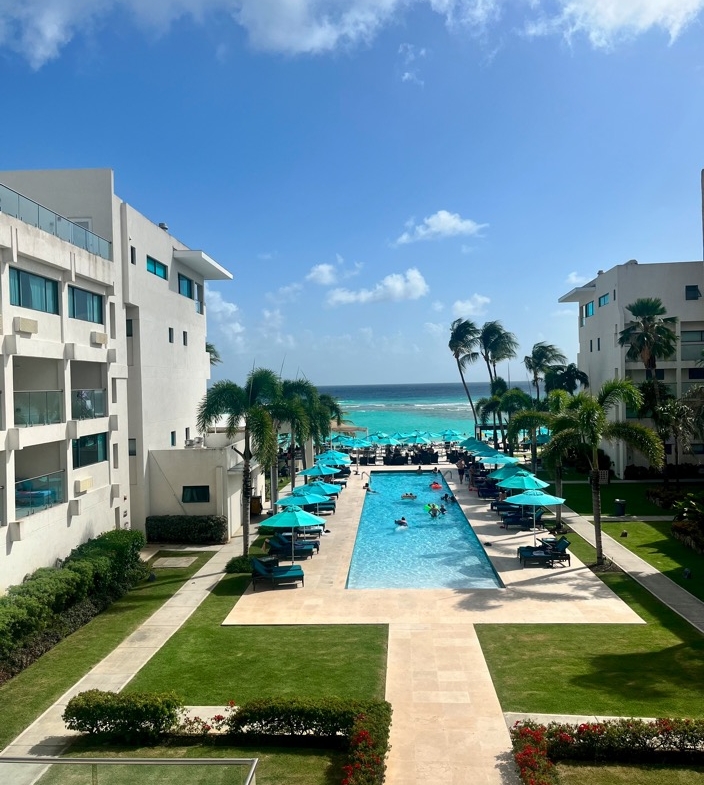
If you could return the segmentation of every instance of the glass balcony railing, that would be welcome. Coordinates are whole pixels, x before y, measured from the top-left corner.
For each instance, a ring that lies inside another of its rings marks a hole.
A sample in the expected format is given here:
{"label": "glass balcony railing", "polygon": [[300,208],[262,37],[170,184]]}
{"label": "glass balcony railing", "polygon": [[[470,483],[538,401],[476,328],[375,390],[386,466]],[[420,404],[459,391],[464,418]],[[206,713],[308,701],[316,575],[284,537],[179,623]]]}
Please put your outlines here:
{"label": "glass balcony railing", "polygon": [[112,260],[112,244],[106,240],[5,186],[0,184],[0,211],[62,239],[89,252],[100,256],[108,261]]}
{"label": "glass balcony railing", "polygon": [[63,391],[27,391],[27,392],[14,392],[14,427],[27,427],[59,423],[63,421]]}
{"label": "glass balcony railing", "polygon": [[107,411],[106,390],[102,389],[98,389],[92,390],[88,389],[86,390],[72,390],[71,395],[71,417],[75,420],[80,420],[98,418],[107,416]]}
{"label": "glass balcony railing", "polygon": [[15,483],[15,497],[16,517],[21,518],[65,501],[64,480],[64,470],[54,472],[31,478],[19,480]]}

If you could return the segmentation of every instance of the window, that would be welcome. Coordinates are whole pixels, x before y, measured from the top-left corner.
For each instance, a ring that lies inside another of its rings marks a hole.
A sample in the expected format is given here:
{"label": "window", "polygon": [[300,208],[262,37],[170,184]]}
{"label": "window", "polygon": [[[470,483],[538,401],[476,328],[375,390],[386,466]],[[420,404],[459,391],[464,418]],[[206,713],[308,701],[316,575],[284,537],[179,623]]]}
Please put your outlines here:
{"label": "window", "polygon": [[188,345],[188,335],[187,331],[183,331],[183,345],[186,346]]}
{"label": "window", "polygon": [[187,441],[190,440],[190,428],[187,427],[185,430],[185,438]]}
{"label": "window", "polygon": [[704,380],[704,368],[689,368],[688,371],[688,378],[691,380]]}
{"label": "window", "polygon": [[137,257],[136,250],[135,246],[130,246],[130,258],[131,264],[136,265],[137,263]]}
{"label": "window", "polygon": [[10,268],[10,301],[12,305],[55,314],[59,314],[58,293],[58,282],[14,268]]}
{"label": "window", "polygon": [[693,330],[681,331],[681,342],[704,342],[704,331]]}
{"label": "window", "polygon": [[[665,372],[664,369],[657,369],[656,367],[655,372],[655,379],[660,381],[664,381],[664,376]],[[646,374],[647,376],[647,371]]]}
{"label": "window", "polygon": [[168,280],[168,267],[150,256],[147,256],[147,271],[163,279]]}
{"label": "window", "polygon": [[137,447],[135,438],[128,438],[128,456],[137,456]]}
{"label": "window", "polygon": [[203,285],[196,283],[194,284],[195,290],[195,308],[197,313],[204,313],[203,300]]}
{"label": "window", "polygon": [[170,438],[171,447],[172,446],[176,446],[176,431],[171,431]]}
{"label": "window", "polygon": [[598,337],[597,340],[597,351],[600,351],[601,346],[600,345],[600,337]]}
{"label": "window", "polygon": [[698,300],[702,296],[699,287],[696,285],[685,285],[685,300]]}
{"label": "window", "polygon": [[68,303],[69,317],[99,324],[104,324],[103,305],[103,296],[75,287],[69,285],[68,290]]}
{"label": "window", "polygon": [[131,319],[126,319],[126,336],[129,337],[133,337],[133,320]]}
{"label": "window", "polygon": [[692,443],[690,446],[690,450],[693,455],[704,455],[704,443]]}
{"label": "window", "polygon": [[598,306],[601,307],[607,305],[609,302],[609,294],[607,293],[599,297],[598,302]]}
{"label": "window", "polygon": [[174,343],[174,330],[171,326],[168,329],[168,337],[169,343]]}
{"label": "window", "polygon": [[664,445],[665,454],[668,455],[672,455],[673,450],[672,449],[673,445],[668,443]]}
{"label": "window", "polygon": [[187,277],[179,273],[178,278],[179,293],[184,296],[193,299],[194,297],[194,282]]}
{"label": "window", "polygon": [[594,301],[591,301],[583,306],[584,315],[585,319],[594,315]]}
{"label": "window", "polygon": [[589,344],[589,351],[592,352],[593,352],[593,341],[594,340],[590,339]]}
{"label": "window", "polygon": [[182,491],[182,503],[208,503],[210,500],[210,491],[209,486],[183,486]]}
{"label": "window", "polygon": [[73,467],[74,469],[94,464],[100,462],[107,461],[107,433],[92,435],[72,440],[73,458]]}

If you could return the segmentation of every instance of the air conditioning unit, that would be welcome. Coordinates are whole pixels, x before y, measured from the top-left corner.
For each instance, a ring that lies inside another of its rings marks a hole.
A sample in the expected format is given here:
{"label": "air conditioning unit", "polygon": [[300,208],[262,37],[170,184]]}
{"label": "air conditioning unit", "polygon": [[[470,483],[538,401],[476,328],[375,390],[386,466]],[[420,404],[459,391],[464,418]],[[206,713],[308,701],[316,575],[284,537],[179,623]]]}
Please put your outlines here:
{"label": "air conditioning unit", "polygon": [[14,317],[13,324],[13,328],[15,332],[30,334],[34,334],[38,333],[38,324],[37,320],[27,318],[17,316],[19,317]]}
{"label": "air conditioning unit", "polygon": [[193,445],[199,447],[203,446],[203,437],[195,437],[193,440]]}
{"label": "air conditioning unit", "polygon": [[93,331],[91,333],[91,343],[100,346],[107,346],[108,337],[106,333],[103,332]]}
{"label": "air conditioning unit", "polygon": [[185,440],[185,447],[188,448],[192,448],[194,445],[194,440],[192,439],[189,439]]}
{"label": "air conditioning unit", "polygon": [[74,483],[74,493],[79,494],[84,493],[92,489],[93,485],[93,477],[89,476],[84,478],[75,480]]}

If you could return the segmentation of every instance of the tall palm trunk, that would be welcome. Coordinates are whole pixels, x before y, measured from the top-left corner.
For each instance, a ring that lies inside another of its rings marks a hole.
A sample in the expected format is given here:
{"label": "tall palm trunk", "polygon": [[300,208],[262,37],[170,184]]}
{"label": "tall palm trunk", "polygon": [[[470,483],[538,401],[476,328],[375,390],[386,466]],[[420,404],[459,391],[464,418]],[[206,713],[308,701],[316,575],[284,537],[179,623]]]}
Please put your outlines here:
{"label": "tall palm trunk", "polygon": [[530,433],[531,439],[531,466],[533,474],[537,473],[537,428],[533,426]]}
{"label": "tall palm trunk", "polygon": [[[554,472],[556,496],[563,499],[563,468],[562,463],[559,459],[554,466]],[[558,505],[555,514],[557,530],[562,530],[562,504]]]}
{"label": "tall palm trunk", "polygon": [[291,432],[290,436],[291,440],[290,448],[291,452],[290,467],[290,481],[292,491],[295,487],[296,471],[295,472],[296,449],[295,426],[291,423]]}
{"label": "tall palm trunk", "polygon": [[472,411],[472,415],[476,426],[477,421],[477,417],[475,407],[463,373],[463,371],[459,357],[456,359],[458,368],[462,383],[470,405]]}
{"label": "tall palm trunk", "polygon": [[243,555],[248,555],[250,542],[250,511],[252,494],[251,467],[250,469],[252,455],[249,430],[245,427],[244,439],[245,443],[244,452],[242,453],[243,461],[242,502],[242,523],[243,545]]}
{"label": "tall palm trunk", "polygon": [[592,468],[590,472],[590,482],[592,494],[592,505],[594,521],[595,540],[597,565],[603,565],[604,561],[601,522],[601,508],[600,481],[598,463],[598,457],[595,449],[594,452],[592,466],[597,468]]}

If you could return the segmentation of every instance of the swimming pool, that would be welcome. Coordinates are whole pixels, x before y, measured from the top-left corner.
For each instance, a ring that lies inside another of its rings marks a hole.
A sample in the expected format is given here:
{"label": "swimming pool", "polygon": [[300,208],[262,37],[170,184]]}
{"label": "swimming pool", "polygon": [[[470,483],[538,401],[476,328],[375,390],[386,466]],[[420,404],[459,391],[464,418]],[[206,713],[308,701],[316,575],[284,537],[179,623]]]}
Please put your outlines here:
{"label": "swimming pool", "polygon": [[[447,513],[433,519],[425,508],[429,502],[441,503],[441,496],[450,490],[442,476],[424,472],[371,472],[371,487],[378,492],[366,494],[347,581],[347,589],[394,588],[465,588],[495,589],[503,586],[459,504],[446,504]],[[432,479],[438,479],[442,486],[441,491],[428,488]],[[407,528],[397,526],[394,521],[404,515],[408,522]],[[416,494],[417,500],[401,500],[401,495],[408,492]]]}

